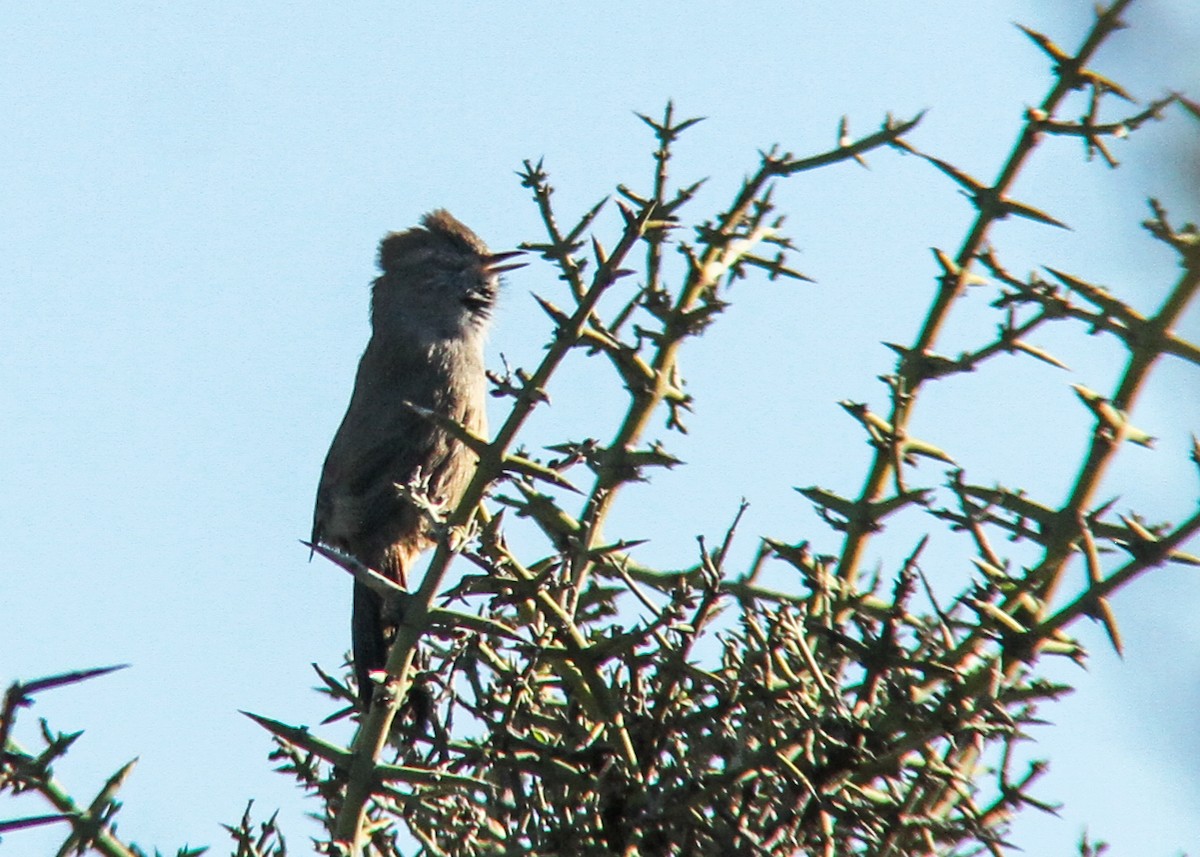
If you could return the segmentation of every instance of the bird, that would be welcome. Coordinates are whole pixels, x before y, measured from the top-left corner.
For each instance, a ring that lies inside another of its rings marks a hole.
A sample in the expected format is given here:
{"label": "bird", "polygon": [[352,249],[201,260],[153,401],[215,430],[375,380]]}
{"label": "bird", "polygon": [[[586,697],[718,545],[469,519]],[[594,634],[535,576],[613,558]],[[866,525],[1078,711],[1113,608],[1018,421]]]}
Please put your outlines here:
{"label": "bird", "polygon": [[[419,226],[385,235],[378,248],[379,275],[372,284],[370,302],[371,335],[359,362],[349,404],[324,461],[314,505],[312,541],[349,555],[406,589],[413,562],[434,542],[427,514],[402,494],[400,486],[409,486],[443,508],[454,508],[474,473],[478,457],[420,409],[451,419],[479,437],[486,435],[484,343],[499,289],[499,275],[522,264],[505,264],[522,251],[492,253],[478,236],[443,208],[423,215]],[[354,671],[361,705],[369,707],[372,695],[371,673],[383,669],[395,627],[379,595],[356,580],[354,584],[351,629]]]}

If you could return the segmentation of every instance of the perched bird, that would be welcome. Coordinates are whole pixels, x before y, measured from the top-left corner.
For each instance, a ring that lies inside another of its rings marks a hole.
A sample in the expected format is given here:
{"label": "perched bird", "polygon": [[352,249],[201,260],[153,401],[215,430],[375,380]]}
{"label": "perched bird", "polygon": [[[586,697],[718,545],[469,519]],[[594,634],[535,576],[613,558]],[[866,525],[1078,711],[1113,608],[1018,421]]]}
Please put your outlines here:
{"label": "perched bird", "polygon": [[[443,209],[424,215],[420,226],[384,237],[379,247],[380,276],[374,281],[371,296],[371,336],[359,364],[350,403],[325,459],[315,502],[312,541],[348,554],[404,587],[416,556],[432,544],[427,518],[396,487],[411,485],[434,502],[454,507],[476,468],[476,455],[406,403],[438,413],[481,435],[486,432],[483,344],[498,288],[498,274],[520,265],[502,265],[519,252],[492,254],[472,231]],[[368,706],[371,696],[370,673],[383,667],[394,628],[389,626],[380,597],[357,581],[354,585],[352,631],[354,665],[361,701]]]}

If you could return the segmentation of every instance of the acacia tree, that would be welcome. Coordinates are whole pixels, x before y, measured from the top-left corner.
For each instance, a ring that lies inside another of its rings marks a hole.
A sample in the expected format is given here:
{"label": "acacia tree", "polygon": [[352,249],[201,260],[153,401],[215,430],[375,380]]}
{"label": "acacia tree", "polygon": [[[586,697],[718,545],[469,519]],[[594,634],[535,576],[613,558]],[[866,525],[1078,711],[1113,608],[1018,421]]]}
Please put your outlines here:
{"label": "acacia tree", "polygon": [[[1170,563],[1200,563],[1183,549],[1200,527],[1200,511],[1182,508],[1179,524],[1150,524],[1133,510],[1098,500],[1105,476],[1125,443],[1148,444],[1152,438],[1130,420],[1133,407],[1160,357],[1200,365],[1200,349],[1173,330],[1200,286],[1200,234],[1152,201],[1144,227],[1181,263],[1177,280],[1160,285],[1158,306],[1140,313],[1114,291],[1052,264],[1025,277],[1010,270],[997,224],[1010,217],[1061,227],[1055,216],[1013,196],[1014,183],[1041,147],[1074,137],[1087,156],[1115,166],[1108,143],[1174,111],[1200,118],[1200,106],[1176,94],[1122,112],[1133,95],[1089,66],[1132,0],[1103,7],[1075,51],[1025,29],[1052,64],[1048,91],[1022,118],[1016,141],[991,180],[978,178],[908,140],[921,118],[887,119],[872,134],[852,139],[843,121],[832,149],[803,157],[772,148],[718,214],[698,220],[692,210],[698,184],[675,185],[669,172],[674,148],[695,119],[641,117],[655,137],[650,181],[571,218],[556,210],[544,164],[526,162],[520,176],[540,213],[546,234],[524,246],[557,272],[560,293],[536,298],[552,329],[539,366],[493,373],[493,394],[508,403],[508,414],[491,440],[425,412],[478,453],[481,463],[460,505],[447,511],[426,503],[440,540],[419,590],[406,594],[346,556],[316,548],[387,598],[401,624],[371,709],[359,712],[351,680],[319,669],[322,689],[359,727],[352,746],[339,746],[316,730],[250,714],[274,736],[273,759],[314,797],[328,853],[368,854],[1005,854],[1009,821],[1021,808],[1047,806],[1030,792],[1044,765],[1015,761],[1038,706],[1070,690],[1043,675],[1047,656],[1085,657],[1071,629],[1083,617],[1099,621],[1118,652],[1123,642],[1108,597],[1146,572]],[[652,568],[637,559],[636,545],[604,527],[626,487],[680,463],[667,444],[646,439],[655,425],[682,432],[693,401],[683,383],[686,347],[722,319],[734,280],[756,277],[806,279],[789,261],[793,246],[771,192],[809,171],[888,152],[916,156],[963,191],[976,213],[958,246],[934,251],[939,267],[927,312],[883,378],[882,406],[841,402],[869,442],[858,491],[800,488],[839,541],[837,553],[818,554],[816,533],[794,532],[761,538],[749,568],[729,566],[740,514],[683,569]],[[1082,326],[1124,353],[1124,367],[1111,390],[1073,389],[1093,420],[1075,477],[1061,504],[971,478],[947,450],[909,431],[927,386],[1007,358],[1063,363],[1029,337],[1051,326]],[[54,781],[50,766],[78,737],[43,732],[44,749],[28,752],[10,736],[15,714],[42,690],[94,676],[90,670],[12,686],[3,711],[3,788],[44,793],[55,813],[0,824],[0,830],[64,821],[71,831],[65,847],[117,855],[141,853],[115,836],[111,823],[123,768],[85,808]],[[528,417],[544,403],[574,350],[605,359],[626,400],[620,412],[595,415],[594,436],[567,438],[535,454],[520,445]],[[864,564],[873,539],[888,526],[913,519],[963,536],[958,591],[939,592],[926,576],[924,535],[878,571]],[[969,287],[991,290],[996,326],[955,357],[939,353],[939,339],[959,299]],[[287,849],[273,819],[256,823],[249,810],[231,830],[238,855],[283,855]],[[914,468],[919,458],[944,464],[944,483]],[[599,227],[606,204],[621,213],[612,235]],[[1080,566],[1084,583],[1069,589],[1066,572]],[[448,577],[455,555],[468,570]]]}

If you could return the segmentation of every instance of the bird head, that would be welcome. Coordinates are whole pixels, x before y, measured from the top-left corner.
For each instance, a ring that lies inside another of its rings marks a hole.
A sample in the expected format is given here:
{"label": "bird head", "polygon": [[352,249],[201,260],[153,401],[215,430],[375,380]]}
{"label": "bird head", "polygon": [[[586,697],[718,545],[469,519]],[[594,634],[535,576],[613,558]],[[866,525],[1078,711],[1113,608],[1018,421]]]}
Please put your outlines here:
{"label": "bird head", "polygon": [[445,210],[437,210],[423,216],[420,226],[386,236],[379,246],[379,265],[383,274],[375,281],[372,292],[372,326],[377,335],[401,335],[426,339],[448,339],[483,334],[498,293],[500,274],[521,267],[523,263],[510,263],[521,251],[491,253],[479,237]]}

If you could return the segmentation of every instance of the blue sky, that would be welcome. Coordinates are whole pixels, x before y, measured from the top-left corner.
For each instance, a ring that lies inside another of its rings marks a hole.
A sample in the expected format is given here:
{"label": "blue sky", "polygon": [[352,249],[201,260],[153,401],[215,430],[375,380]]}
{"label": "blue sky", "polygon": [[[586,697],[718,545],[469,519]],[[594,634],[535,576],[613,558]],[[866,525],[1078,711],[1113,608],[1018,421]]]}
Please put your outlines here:
{"label": "blue sky", "polygon": [[[930,107],[913,143],[986,179],[994,175],[1025,109],[1048,88],[1047,61],[1009,22],[1017,20],[1077,45],[1092,3],[934,3],[894,4],[608,4],[362,4],[351,8],[281,3],[64,3],[8,9],[0,44],[0,285],[5,309],[0,340],[0,516],[7,536],[0,546],[0,681],[122,661],[134,669],[40,699],[34,712],[62,730],[88,729],[58,774],[84,797],[130,757],[142,760],[124,792],[121,832],[145,847],[224,842],[218,823],[234,821],[249,796],[280,813],[296,847],[313,831],[289,782],[269,770],[267,737],[236,708],[310,725],[324,715],[309,663],[335,667],[348,642],[349,582],[303,550],[320,463],[343,410],[367,331],[366,297],[378,238],[446,206],[499,250],[540,236],[536,211],[513,173],[524,159],[545,156],[563,218],[581,212],[619,183],[648,186],[650,139],[631,111],[658,113],[671,97],[682,114],[709,117],[680,143],[676,180],[711,179],[691,211],[700,219],[725,203],[762,148],[776,143],[800,155],[831,146],[842,114],[855,134]],[[868,451],[837,400],[883,402],[876,376],[892,365],[882,341],[909,341],[937,273],[930,246],[955,247],[972,212],[952,186],[914,158],[879,152],[868,171],[849,165],[791,180],[777,195],[813,285],[739,283],[729,315],[684,358],[697,408],[688,438],[665,438],[688,465],[633,493],[611,520],[610,535],[652,539],[643,558],[672,567],[692,562],[695,534],[723,531],[743,495],[752,502],[740,549],[747,558],[757,534],[834,544],[793,485],[856,489]],[[1064,670],[1081,690],[1043,715],[1063,725],[1038,735],[1054,766],[1039,794],[1067,801],[1062,818],[1019,821],[1014,839],[1032,854],[1068,853],[1084,824],[1128,854],[1200,851],[1200,749],[1192,717],[1200,690],[1199,584],[1194,571],[1165,569],[1115,599],[1128,639],[1122,662],[1089,627],[1090,671]],[[1074,141],[1053,141],[1017,187],[1022,197],[1072,224],[1073,232],[1006,222],[993,238],[1018,273],[1046,263],[1108,285],[1148,310],[1177,272],[1174,260],[1139,230],[1147,194],[1161,197],[1181,221],[1200,217],[1178,175],[1193,124],[1179,116],[1114,148],[1123,170],[1083,163]],[[1110,341],[1057,332],[1037,340],[1066,358],[1070,374],[1016,359],[933,387],[913,428],[950,449],[977,481],[1022,484],[1051,503],[1060,500],[1078,461],[1088,417],[1069,392],[1070,382],[1109,391],[1123,355]],[[1200,381],[1182,365],[1165,363],[1134,417],[1161,440],[1156,450],[1126,449],[1108,490],[1152,519],[1178,519],[1195,506],[1197,478],[1184,459],[1190,431],[1200,431]],[[1200,15],[1188,2],[1140,2],[1098,66],[1145,99],[1177,87],[1200,95]],[[556,295],[553,271],[536,265],[510,275],[488,356],[530,366],[549,330],[528,292]],[[554,405],[530,424],[530,446],[597,431],[590,391],[603,370],[580,359],[552,390]],[[983,297],[966,301],[941,350],[953,354],[993,330]],[[961,579],[961,545],[935,544],[947,588]],[[913,531],[877,541],[871,560],[894,566]],[[6,842],[18,853],[43,853],[53,840],[29,833]],[[0,818],[39,809],[30,801],[0,806]],[[1200,338],[1200,313],[1190,312],[1180,332]]]}

